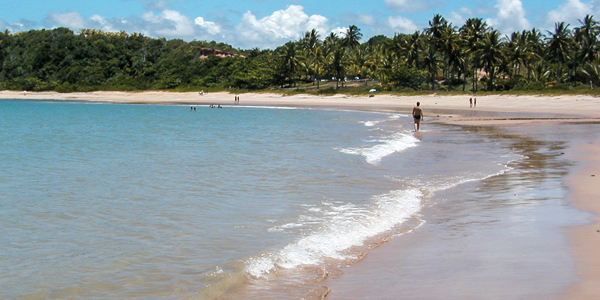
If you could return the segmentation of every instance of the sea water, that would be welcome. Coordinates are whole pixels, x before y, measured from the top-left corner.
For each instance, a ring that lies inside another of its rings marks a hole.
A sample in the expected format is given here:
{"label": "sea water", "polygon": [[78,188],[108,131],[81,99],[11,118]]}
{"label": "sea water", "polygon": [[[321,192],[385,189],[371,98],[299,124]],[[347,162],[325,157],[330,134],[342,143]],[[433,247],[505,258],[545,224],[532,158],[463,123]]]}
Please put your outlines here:
{"label": "sea water", "polygon": [[509,171],[511,162],[524,158],[510,149],[509,143],[488,134],[465,133],[461,128],[425,122],[421,133],[413,133],[412,118],[403,114],[291,108],[227,106],[218,109],[205,106],[154,105],[0,100],[0,299],[85,298],[114,299],[297,298],[322,293],[310,284],[354,263],[380,243],[417,229],[424,223],[421,213],[433,194],[469,182],[482,180]]}

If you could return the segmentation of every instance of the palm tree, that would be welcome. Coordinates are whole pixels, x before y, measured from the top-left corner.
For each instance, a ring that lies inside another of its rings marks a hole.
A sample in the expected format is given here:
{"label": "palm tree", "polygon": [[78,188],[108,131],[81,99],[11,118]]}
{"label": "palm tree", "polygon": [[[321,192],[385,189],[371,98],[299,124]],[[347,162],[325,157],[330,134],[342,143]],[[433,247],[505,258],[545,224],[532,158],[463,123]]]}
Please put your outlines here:
{"label": "palm tree", "polygon": [[296,72],[300,64],[297,54],[296,43],[290,41],[283,46],[283,50],[279,57],[282,59],[282,65],[283,69],[292,81],[294,86],[296,85]]}
{"label": "palm tree", "polygon": [[487,86],[488,90],[493,90],[495,85],[495,81],[496,69],[501,63],[503,59],[503,53],[502,49],[503,45],[500,34],[496,29],[485,34],[480,47],[475,54],[478,59],[482,62],[484,70],[488,73],[489,76]]}
{"label": "palm tree", "polygon": [[[436,14],[433,19],[429,23],[429,28],[425,29],[425,33],[431,36],[430,40],[431,44],[430,53],[428,53],[428,56],[432,54],[436,54],[439,46],[438,42],[442,35],[443,28],[447,26],[447,22],[441,15]],[[431,74],[432,74],[431,78],[432,82],[430,82],[433,90],[435,86],[435,76],[437,69],[437,59],[430,59],[429,62],[433,64],[431,70]]]}
{"label": "palm tree", "polygon": [[590,85],[591,89],[595,89],[593,83],[595,82],[598,84],[600,81],[600,61],[598,60],[594,60],[596,61],[588,62],[583,67],[582,71],[590,80]]}
{"label": "palm tree", "polygon": [[341,42],[341,39],[334,33],[332,32],[324,39],[323,44],[324,48],[324,52],[326,56],[330,53],[337,47],[338,47]]}
{"label": "palm tree", "polygon": [[450,24],[446,25],[448,26],[442,28],[440,39],[439,38],[440,50],[444,53],[445,71],[445,80],[448,82],[449,81],[448,87],[450,88],[453,80],[453,70],[456,69],[455,64],[459,62],[458,56],[459,50],[461,46],[461,40],[455,27]]}
{"label": "palm tree", "polygon": [[[438,56],[435,50],[435,46],[433,42],[429,41],[426,42],[425,45],[423,65],[427,68],[430,73],[431,79],[431,86],[432,90],[435,90],[435,79]],[[431,37],[428,39],[432,39]]]}
{"label": "palm tree", "polygon": [[320,75],[322,75],[326,65],[325,58],[323,51],[323,47],[322,46],[318,46],[312,50],[312,59],[311,61],[312,65],[312,69],[314,73],[317,84],[317,88],[321,87],[320,86]]}
{"label": "palm tree", "polygon": [[479,61],[475,53],[479,48],[485,34],[488,30],[487,23],[479,18],[469,18],[461,28],[460,32],[466,42],[467,51],[468,59],[466,63],[471,65],[471,69],[473,77],[472,81],[473,85],[473,90],[476,91],[478,90],[477,81],[477,73],[479,65]]}
{"label": "palm tree", "polygon": [[396,33],[392,39],[388,39],[385,44],[386,44],[387,49],[394,57],[396,67],[397,66],[399,65],[402,57],[405,53],[404,52],[406,48],[407,42],[404,35],[398,34]]}
{"label": "palm tree", "polygon": [[544,85],[550,76],[551,72],[547,64],[542,61],[539,61],[534,63],[531,67],[532,67],[532,79],[536,82]]}
{"label": "palm tree", "polygon": [[350,49],[353,49],[360,45],[360,39],[362,38],[362,34],[357,26],[353,25],[351,25],[347,30],[346,32],[346,36],[342,39],[342,45]]}
{"label": "palm tree", "polygon": [[390,78],[390,74],[392,74],[393,70],[396,66],[397,56],[389,47],[380,47],[376,59],[376,73],[381,83],[388,83]]}
{"label": "palm tree", "polygon": [[[598,56],[598,51],[599,49],[597,37],[600,31],[600,27],[597,21],[593,19],[593,16],[587,15],[583,20],[579,20],[581,26],[575,29],[575,41],[579,47],[574,59],[576,65],[583,65],[582,73],[588,77],[590,83],[595,80],[594,76],[596,68],[592,63]],[[593,89],[593,84],[590,85]]]}
{"label": "palm tree", "polygon": [[541,60],[544,56],[545,49],[542,40],[542,35],[539,31],[534,28],[530,31],[524,31],[523,34],[525,41],[526,47],[531,51],[529,55],[524,62],[526,67],[527,67],[528,71],[527,79],[530,81],[533,70],[533,65],[537,62]]}
{"label": "palm tree", "polygon": [[506,45],[505,52],[507,61],[506,68],[511,80],[514,86],[515,81],[521,74],[521,68],[534,54],[528,47],[526,31],[523,31],[523,33],[517,32],[512,33]]}
{"label": "palm tree", "polygon": [[568,29],[568,25],[563,22],[555,23],[555,32],[548,31],[549,35],[550,35],[547,39],[547,51],[548,59],[556,64],[556,75],[557,83],[561,82],[562,73],[562,69],[567,63],[570,59],[574,41],[573,41],[571,33]]}
{"label": "palm tree", "polygon": [[304,38],[301,41],[302,48],[309,50],[313,49],[321,44],[321,42],[319,39],[320,35],[316,29],[313,29],[310,31],[305,32]]}
{"label": "palm tree", "polygon": [[318,32],[315,28],[310,31],[305,32],[305,36],[299,42],[305,60],[304,64],[308,75],[309,75],[312,82],[315,83],[316,72],[314,68],[315,67],[316,53],[315,54],[316,49],[320,49],[321,43]]}
{"label": "palm tree", "polygon": [[350,68],[351,75],[357,75],[365,79],[368,68],[370,64],[370,57],[368,50],[367,51],[368,45],[364,44],[359,46],[355,50],[350,53],[350,65],[349,70]]}
{"label": "palm tree", "polygon": [[597,57],[598,53],[598,44],[597,37],[600,32],[600,27],[597,21],[593,19],[593,16],[587,15],[582,22],[580,19],[581,26],[575,29],[575,40],[580,46],[580,50],[577,55],[578,61],[585,62],[591,62]]}
{"label": "palm tree", "polygon": [[417,30],[411,35],[410,35],[406,41],[405,47],[403,47],[408,66],[411,66],[417,69],[420,69],[422,64],[421,59],[423,55],[423,49],[424,51],[423,43],[423,39],[421,34]]}
{"label": "palm tree", "polygon": [[[338,47],[331,52],[329,68],[336,78],[336,89],[339,88],[339,82],[345,77],[346,63],[345,56],[346,52],[344,47]],[[343,87],[343,82],[342,85]]]}

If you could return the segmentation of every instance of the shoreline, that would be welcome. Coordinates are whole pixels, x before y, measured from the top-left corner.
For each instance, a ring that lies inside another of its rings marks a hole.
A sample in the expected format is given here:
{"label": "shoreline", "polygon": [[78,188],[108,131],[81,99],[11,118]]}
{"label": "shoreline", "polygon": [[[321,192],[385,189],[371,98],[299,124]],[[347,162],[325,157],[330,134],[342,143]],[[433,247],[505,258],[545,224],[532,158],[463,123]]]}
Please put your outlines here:
{"label": "shoreline", "polygon": [[[478,107],[469,108],[468,96],[439,96],[435,95],[421,96],[397,96],[376,94],[375,97],[338,95],[328,96],[260,94],[240,94],[240,106],[273,106],[329,108],[335,108],[402,113],[409,114],[415,103],[419,101],[424,112],[424,126],[431,121],[456,125],[487,126],[517,125],[525,123],[536,123],[558,127],[562,123],[587,123],[600,124],[600,98],[586,95],[568,95],[552,97],[542,96],[476,96]],[[563,299],[600,299],[600,258],[594,253],[600,241],[599,223],[600,207],[595,198],[595,186],[600,178],[600,159],[600,140],[591,141],[573,138],[569,140],[570,146],[566,151],[567,157],[578,164],[564,180],[570,191],[566,198],[572,206],[584,211],[590,212],[595,215],[589,218],[590,224],[568,228],[566,232],[571,246],[570,251],[576,263],[579,280],[565,292]],[[135,104],[222,105],[233,106],[235,94],[223,92],[200,95],[196,92],[184,93],[162,92],[99,92],[63,94],[52,92],[26,92],[0,91],[0,99],[35,100],[94,101],[112,103]]]}
{"label": "shoreline", "polygon": [[[495,118],[499,114],[507,118],[531,119],[532,114],[544,119],[553,118],[581,118],[600,119],[600,97],[585,95],[565,95],[549,97],[545,96],[515,96],[495,95],[473,96],[478,99],[478,106],[469,109],[468,95],[453,96],[440,95],[398,96],[383,94],[372,94],[373,97],[365,96],[334,95],[330,96],[317,96],[302,94],[289,96],[277,94],[263,93],[246,93],[240,95],[240,105],[261,106],[272,105],[276,106],[356,108],[377,111],[406,111],[410,112],[417,101],[421,102],[422,107],[429,109],[425,113],[441,114],[441,118],[459,115],[466,120],[480,120],[487,117]],[[115,103],[142,104],[210,105],[211,104],[234,105],[234,98],[236,94],[227,92],[206,93],[202,96],[197,92],[165,92],[159,91],[137,92],[118,92],[108,91],[67,93],[47,92],[5,91],[0,91],[0,99],[19,100],[44,100],[87,101]]]}

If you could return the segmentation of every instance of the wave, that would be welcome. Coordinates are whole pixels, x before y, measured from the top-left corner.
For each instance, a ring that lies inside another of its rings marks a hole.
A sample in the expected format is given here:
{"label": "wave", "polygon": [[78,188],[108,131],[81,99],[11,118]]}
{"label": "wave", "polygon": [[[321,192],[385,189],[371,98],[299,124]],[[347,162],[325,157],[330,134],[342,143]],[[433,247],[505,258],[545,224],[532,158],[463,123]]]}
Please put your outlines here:
{"label": "wave", "polygon": [[[408,220],[421,209],[421,199],[423,195],[419,189],[412,188],[407,190],[393,191],[387,194],[375,196],[373,204],[367,207],[363,207],[352,204],[325,205],[325,209],[320,211],[323,218],[323,223],[320,229],[286,246],[282,249],[273,253],[267,253],[248,259],[245,270],[250,275],[255,278],[263,276],[279,268],[290,269],[303,265],[317,265],[329,259],[341,260],[356,259],[358,254],[354,254],[348,249],[363,245],[366,240],[390,230]],[[313,209],[313,213],[319,210]]]}
{"label": "wave", "polygon": [[359,155],[364,156],[367,162],[371,164],[376,164],[382,159],[387,156],[394,153],[403,151],[409,148],[416,146],[419,140],[412,135],[404,133],[396,132],[383,139],[369,141],[379,143],[369,147],[357,148],[338,149],[340,152],[355,155]]}

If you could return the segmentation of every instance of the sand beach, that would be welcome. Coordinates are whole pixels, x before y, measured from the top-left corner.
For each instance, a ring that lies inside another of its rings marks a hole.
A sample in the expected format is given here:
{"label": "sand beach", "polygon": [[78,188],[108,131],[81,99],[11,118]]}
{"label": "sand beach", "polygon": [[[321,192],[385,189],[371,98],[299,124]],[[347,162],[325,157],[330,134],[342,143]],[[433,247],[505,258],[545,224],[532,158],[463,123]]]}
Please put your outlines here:
{"label": "sand beach", "polygon": [[[276,94],[248,93],[239,95],[239,105],[252,106],[275,106],[337,108],[404,113],[409,114],[416,102],[420,102],[424,113],[423,129],[429,122],[437,122],[470,127],[495,128],[516,134],[533,135],[540,131],[549,132],[560,128],[561,132],[572,132],[568,139],[568,146],[565,150],[565,157],[574,163],[568,175],[563,179],[569,190],[566,200],[577,209],[591,213],[585,225],[566,228],[565,233],[571,248],[564,250],[571,252],[579,279],[556,297],[563,299],[600,299],[600,257],[597,252],[600,245],[600,205],[598,187],[600,176],[600,141],[595,134],[589,135],[582,133],[582,128],[596,130],[600,127],[600,98],[586,95],[542,96],[508,96],[504,95],[472,96],[477,99],[476,107],[469,107],[469,96],[447,96],[431,95],[406,97],[377,94],[373,97],[336,95],[332,96],[317,96],[305,95],[283,96]],[[235,95],[225,92],[200,94],[196,92],[183,93],[167,92],[106,92],[72,93],[0,91],[0,99],[54,100],[75,101],[93,101],[136,104],[149,104],[218,105],[229,106],[234,104]],[[393,241],[383,245],[375,252],[357,266],[356,276],[366,276],[359,270],[372,269],[387,258],[400,254],[393,248],[399,244]],[[333,299],[344,299],[344,292],[333,288],[327,297]],[[363,294],[362,299],[378,299],[377,295]],[[335,280],[343,282],[343,275]],[[394,278],[389,278],[390,283],[394,283]],[[343,288],[343,283],[336,286]],[[363,278],[367,283],[369,278]]]}

